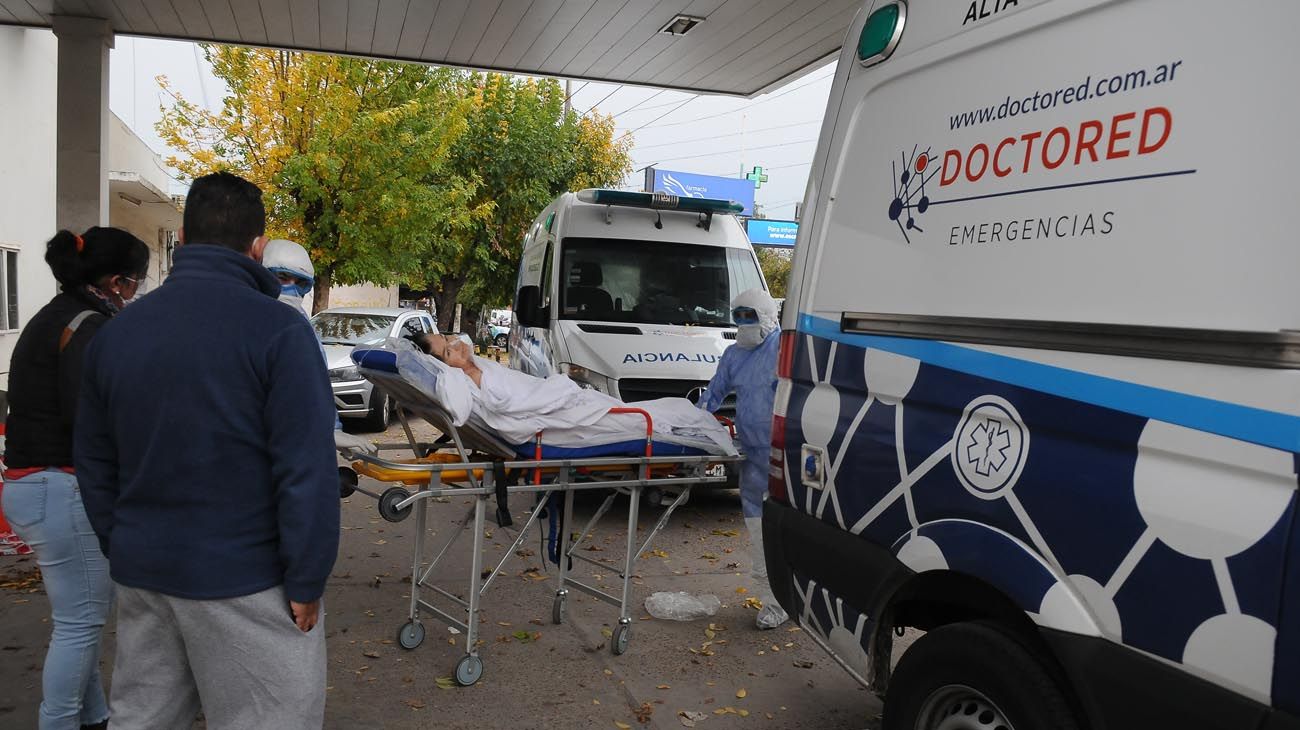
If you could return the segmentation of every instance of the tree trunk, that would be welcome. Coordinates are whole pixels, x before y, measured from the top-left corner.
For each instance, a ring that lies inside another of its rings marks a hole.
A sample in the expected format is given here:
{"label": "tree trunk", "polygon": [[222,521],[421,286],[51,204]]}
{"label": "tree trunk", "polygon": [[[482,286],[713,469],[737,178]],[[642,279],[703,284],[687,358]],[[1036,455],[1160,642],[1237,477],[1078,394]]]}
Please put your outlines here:
{"label": "tree trunk", "polygon": [[312,290],[313,301],[312,312],[314,314],[321,312],[329,307],[329,295],[332,284],[332,273],[329,269],[317,273],[315,284]]}
{"label": "tree trunk", "polygon": [[443,333],[448,333],[452,332],[455,316],[455,310],[458,296],[465,283],[466,279],[463,275],[447,275],[440,278],[436,295],[438,330]]}

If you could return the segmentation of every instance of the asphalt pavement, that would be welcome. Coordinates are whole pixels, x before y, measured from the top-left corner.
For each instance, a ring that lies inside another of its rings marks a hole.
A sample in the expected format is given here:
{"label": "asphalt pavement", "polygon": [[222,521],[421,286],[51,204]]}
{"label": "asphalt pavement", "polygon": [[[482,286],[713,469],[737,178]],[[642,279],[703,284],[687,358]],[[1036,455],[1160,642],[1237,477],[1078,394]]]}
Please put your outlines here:
{"label": "asphalt pavement", "polygon": [[[636,567],[631,640],[626,653],[615,657],[609,649],[618,609],[571,591],[565,624],[551,623],[557,568],[545,563],[536,527],[484,597],[480,624],[483,677],[471,687],[457,687],[450,677],[464,652],[464,637],[426,614],[424,642],[412,651],[399,647],[396,637],[409,612],[414,518],[394,525],[379,518],[374,500],[359,494],[343,501],[341,550],[325,597],[329,663],[325,727],[357,729],[376,728],[803,728],[859,730],[878,727],[879,704],[791,623],[769,632],[754,629],[755,610],[745,604],[749,582],[748,541],[734,490],[693,494]],[[40,697],[40,670],[48,637],[48,606],[29,557],[0,557],[0,728],[33,728]],[[626,499],[621,497],[599,526],[587,555],[610,564],[609,569],[579,567],[576,574],[617,592],[617,563],[626,536]],[[723,605],[715,616],[687,623],[654,619],[644,611],[644,599],[657,590],[717,595]],[[428,524],[435,543],[449,536],[471,505],[470,499],[456,498],[430,503]],[[439,585],[463,597],[469,584],[470,556],[468,535],[451,549]],[[495,565],[513,541],[514,534],[489,522],[484,565]],[[106,681],[110,683],[115,630],[111,621],[105,632],[103,659]],[[575,503],[582,522],[595,510],[600,495],[586,494]],[[509,507],[522,526],[530,504],[517,497]],[[652,528],[661,510],[642,510],[640,529]],[[399,427],[375,440],[400,440]]]}

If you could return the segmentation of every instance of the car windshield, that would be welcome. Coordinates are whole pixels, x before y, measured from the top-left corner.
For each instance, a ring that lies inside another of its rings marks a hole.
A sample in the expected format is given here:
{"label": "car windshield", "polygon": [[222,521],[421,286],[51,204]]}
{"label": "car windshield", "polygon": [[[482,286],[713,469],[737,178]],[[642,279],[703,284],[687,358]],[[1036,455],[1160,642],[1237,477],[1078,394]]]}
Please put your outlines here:
{"label": "car windshield", "polygon": [[324,312],[312,318],[311,323],[322,343],[327,344],[353,345],[382,339],[388,336],[397,317],[383,315],[352,313],[340,313]]}
{"label": "car windshield", "polygon": [[731,327],[731,301],[740,292],[763,285],[753,254],[748,249],[703,245],[610,239],[566,238],[563,242],[560,278],[560,318],[596,321]]}

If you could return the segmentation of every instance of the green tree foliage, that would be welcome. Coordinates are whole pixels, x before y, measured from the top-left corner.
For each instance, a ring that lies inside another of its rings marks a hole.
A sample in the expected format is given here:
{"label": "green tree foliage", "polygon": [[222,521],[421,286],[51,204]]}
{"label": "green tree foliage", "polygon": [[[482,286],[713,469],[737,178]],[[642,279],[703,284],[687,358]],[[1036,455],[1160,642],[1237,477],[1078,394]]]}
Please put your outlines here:
{"label": "green tree foliage", "polygon": [[565,113],[563,93],[558,82],[466,73],[422,66],[261,49],[206,46],[206,57],[228,90],[219,113],[190,103],[158,80],[170,97],[157,131],[179,153],[167,162],[190,178],[227,168],[259,184],[267,196],[269,234],[296,240],[308,248],[317,270],[315,309],[327,308],[330,285],[403,281],[418,289],[433,288],[442,328],[448,328],[458,300],[469,309],[508,301],[525,228],[551,199],[565,190],[613,184],[629,170],[631,137],[614,138],[613,118]]}
{"label": "green tree foliage", "polygon": [[466,129],[451,149],[448,169],[455,178],[473,182],[468,209],[487,213],[460,219],[444,219],[438,226],[422,270],[410,279],[413,285],[425,284],[433,291],[442,331],[450,329],[457,301],[468,311],[484,305],[499,305],[510,301],[524,234],[535,217],[556,196],[564,191],[615,184],[630,168],[631,137],[614,138],[613,118],[565,113],[563,88],[554,80],[523,79],[495,74],[470,74],[461,79],[462,96],[473,101]]}
{"label": "green tree foliage", "polygon": [[235,171],[261,186],[267,202],[269,235],[299,241],[310,251],[317,273],[316,310],[327,307],[330,285],[370,281],[386,285],[418,271],[424,264],[432,229],[468,225],[489,210],[475,195],[474,179],[452,171],[449,152],[464,132],[473,101],[461,93],[462,73],[422,66],[252,48],[204,46],[205,55],[228,90],[219,113],[194,105],[170,90],[164,77],[158,80],[171,99],[157,127],[162,139],[182,154],[169,158],[168,163],[191,178],[220,169]]}
{"label": "green tree foliage", "polygon": [[775,298],[786,298],[788,282],[790,275],[792,259],[791,251],[787,250],[764,248],[756,248],[759,263],[768,285],[771,296]]}

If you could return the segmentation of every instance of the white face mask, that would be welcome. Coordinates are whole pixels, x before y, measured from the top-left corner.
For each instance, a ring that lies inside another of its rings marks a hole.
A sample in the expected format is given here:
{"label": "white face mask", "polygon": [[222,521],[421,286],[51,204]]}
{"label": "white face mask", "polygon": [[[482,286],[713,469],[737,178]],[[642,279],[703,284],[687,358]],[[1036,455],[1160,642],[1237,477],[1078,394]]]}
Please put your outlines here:
{"label": "white face mask", "polygon": [[737,327],[737,345],[745,349],[753,349],[759,346],[763,342],[764,338],[761,324],[746,324]]}

